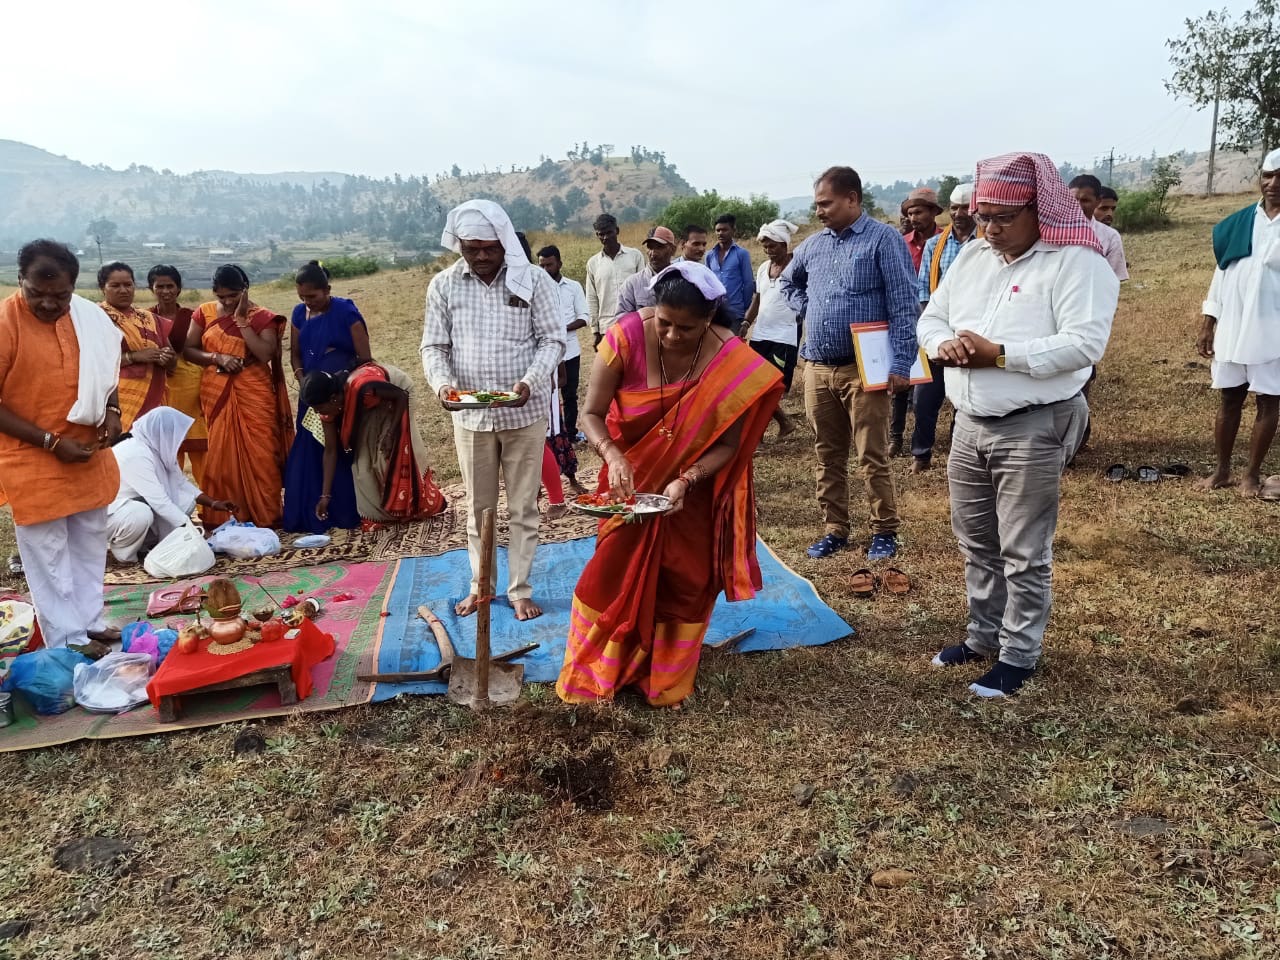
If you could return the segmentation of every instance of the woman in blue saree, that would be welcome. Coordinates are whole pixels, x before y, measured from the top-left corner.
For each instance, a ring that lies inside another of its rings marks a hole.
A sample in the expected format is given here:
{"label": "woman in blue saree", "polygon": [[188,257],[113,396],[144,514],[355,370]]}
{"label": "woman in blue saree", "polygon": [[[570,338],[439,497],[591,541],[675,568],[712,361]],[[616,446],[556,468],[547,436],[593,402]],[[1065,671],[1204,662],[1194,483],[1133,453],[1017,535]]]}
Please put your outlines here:
{"label": "woman in blue saree", "polygon": [[[295,278],[300,303],[293,310],[290,350],[294,377],[300,382],[306,375],[319,371],[333,374],[344,373],[372,359],[368,333],[364,320],[353,301],[331,295],[328,271],[316,260],[301,267]],[[353,529],[361,525],[354,487],[351,456],[341,453],[329,497],[323,497],[325,448],[323,421],[299,399],[296,435],[285,466],[284,530],[296,532],[322,533],[333,527]]]}

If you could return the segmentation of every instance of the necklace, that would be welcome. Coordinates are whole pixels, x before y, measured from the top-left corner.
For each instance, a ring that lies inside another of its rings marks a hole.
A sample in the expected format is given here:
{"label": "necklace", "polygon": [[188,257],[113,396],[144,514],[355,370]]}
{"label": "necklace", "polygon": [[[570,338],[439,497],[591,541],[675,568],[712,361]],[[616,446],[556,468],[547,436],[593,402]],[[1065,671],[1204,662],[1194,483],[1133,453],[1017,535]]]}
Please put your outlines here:
{"label": "necklace", "polygon": [[[662,436],[669,439],[674,438],[674,428],[678,421],[679,411],[685,391],[681,391],[677,398],[670,427],[667,426],[666,418],[665,393],[665,386],[669,381],[666,373],[661,335],[658,335],[658,346],[660,377],[660,424],[658,432]],[[702,348],[709,325],[703,331],[697,344],[692,362],[688,370],[680,382],[687,385],[697,366]]]}

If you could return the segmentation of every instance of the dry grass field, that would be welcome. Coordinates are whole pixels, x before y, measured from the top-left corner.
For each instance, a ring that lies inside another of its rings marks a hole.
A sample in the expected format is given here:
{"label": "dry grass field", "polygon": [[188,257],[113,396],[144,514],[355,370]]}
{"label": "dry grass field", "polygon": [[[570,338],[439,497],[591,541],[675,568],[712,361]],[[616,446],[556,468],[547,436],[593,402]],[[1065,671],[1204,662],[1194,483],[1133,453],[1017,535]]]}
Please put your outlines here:
{"label": "dry grass field", "polygon": [[[964,690],[970,673],[934,671],[928,657],[962,635],[965,617],[961,564],[950,532],[944,471],[913,477],[897,462],[906,537],[900,561],[917,585],[907,598],[855,601],[844,583],[860,555],[810,562],[802,550],[819,533],[808,428],[780,442],[768,436],[756,459],[761,535],[859,631],[856,640],[774,654],[706,657],[695,696],[681,713],[655,712],[632,700],[601,709],[564,708],[548,687],[529,687],[517,709],[479,716],[427,697],[260,724],[266,752],[236,758],[237,727],[0,756],[6,812],[0,902],[0,925],[0,957],[95,958],[634,958],[773,958],[814,956],[879,960],[1074,960],[1078,958],[1259,958],[1280,956],[1280,629],[1275,618],[1280,528],[1277,505],[1193,490],[1190,481],[1110,485],[1100,477],[1107,464],[1187,462],[1205,472],[1214,399],[1191,345],[1211,267],[1209,225],[1246,198],[1183,202],[1174,230],[1128,239],[1132,270],[1096,390],[1094,444],[1067,477],[1057,547],[1056,601],[1041,674],[1016,703],[978,704]],[[378,357],[415,372],[426,273],[417,269],[341,283],[368,316]],[[83,835],[120,839],[134,851],[117,872],[62,872],[51,859],[56,846]],[[427,408],[421,417],[441,475],[457,477],[444,415]],[[591,242],[564,240],[568,271],[579,276]],[[256,291],[261,303],[291,306],[290,289]],[[871,882],[873,873],[890,870],[890,887]]]}

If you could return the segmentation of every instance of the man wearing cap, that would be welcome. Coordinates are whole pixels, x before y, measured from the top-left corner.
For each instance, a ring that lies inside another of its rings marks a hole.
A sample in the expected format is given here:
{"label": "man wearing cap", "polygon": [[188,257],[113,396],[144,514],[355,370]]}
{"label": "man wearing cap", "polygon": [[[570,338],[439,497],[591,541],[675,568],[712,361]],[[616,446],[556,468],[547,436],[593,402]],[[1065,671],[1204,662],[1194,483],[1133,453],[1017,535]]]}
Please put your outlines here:
{"label": "man wearing cap", "polygon": [[922,259],[924,247],[928,240],[940,233],[941,229],[937,224],[936,219],[943,211],[938,202],[936,191],[926,186],[911,191],[905,203],[906,215],[911,226],[911,231],[905,234],[904,238],[911,252],[914,269],[918,272]]}
{"label": "man wearing cap", "polygon": [[1208,490],[1232,485],[1231,460],[1248,392],[1255,393],[1256,412],[1251,434],[1247,466],[1239,491],[1250,498],[1262,492],[1261,468],[1275,435],[1280,404],[1280,339],[1275,330],[1280,311],[1280,149],[1267,154],[1262,165],[1260,201],[1232,214],[1214,227],[1212,238],[1216,267],[1203,308],[1203,323],[1196,344],[1199,355],[1212,360],[1212,387],[1220,391],[1221,400],[1215,423],[1214,438],[1217,463],[1214,473],[1199,484]]}
{"label": "man wearing cap", "polygon": [[598,346],[604,334],[618,316],[617,301],[620,288],[627,278],[643,269],[645,260],[640,251],[623,245],[618,240],[619,230],[616,218],[607,212],[594,219],[593,228],[602,248],[587,261],[585,290],[590,316],[589,324],[594,336],[594,343]]}
{"label": "man wearing cap", "polygon": [[458,617],[473,614],[480,604],[481,513],[497,506],[501,471],[509,508],[508,597],[518,621],[533,619],[543,613],[532,597],[530,575],[537,542],[540,474],[555,372],[563,353],[566,334],[558,292],[545,270],[535,268],[523,251],[510,220],[501,206],[489,200],[471,200],[449,211],[441,243],[462,257],[432,279],[427,295],[424,331],[420,349],[427,381],[443,403],[453,390],[510,390],[518,396],[516,402],[500,407],[453,411],[455,443],[468,506],[467,532],[471,575],[470,594],[455,606]]}
{"label": "man wearing cap", "polygon": [[[781,276],[782,293],[804,323],[804,399],[807,416],[814,430],[817,459],[817,497],[823,515],[824,535],[806,550],[811,559],[827,558],[847,547],[850,533],[848,474],[851,449],[855,451],[870,507],[871,542],[866,556],[878,561],[896,556],[899,521],[894,481],[887,454],[890,395],[909,388],[909,372],[918,354],[915,328],[919,310],[910,256],[896,229],[870,217],[862,207],[862,181],[853,168],[839,165],[821,173],[814,186],[816,217],[826,228],[802,241]],[[887,323],[890,357],[887,389],[869,390],[862,385],[853,342],[852,325]]]}
{"label": "man wearing cap", "polygon": [[755,292],[755,280],[750,257],[747,251],[735,242],[736,216],[726,213],[716,218],[714,227],[718,242],[706,254],[705,265],[709,267],[726,288],[725,305],[734,320],[733,332],[737,333]]}
{"label": "man wearing cap", "polygon": [[946,393],[957,411],[948,469],[952,522],[965,563],[969,619],[966,639],[937,653],[932,663],[944,668],[997,659],[968,689],[983,698],[997,698],[1015,694],[1036,670],[1051,606],[1052,544],[1057,522],[1061,473],[1083,435],[1089,411],[1081,392],[1109,339],[1120,283],[1102,255],[1096,235],[1050,159],[1042,154],[1009,154],[978,163],[973,201],[985,236],[965,245],[919,318],[918,337],[927,354],[945,365]]}
{"label": "man wearing cap", "polygon": [[[970,211],[973,183],[964,183],[954,187],[949,202],[951,223],[936,236],[926,242],[917,276],[918,297],[923,310],[965,244],[977,235],[976,224]],[[917,385],[914,389],[915,424],[911,440],[912,472],[917,473],[930,469],[938,417],[945,397],[943,367],[935,364],[932,368],[933,379],[931,383]],[[891,427],[891,449],[895,437],[901,445],[905,429],[905,408],[899,416],[898,400],[905,395],[900,394],[894,398],[894,421]]]}
{"label": "man wearing cap", "polygon": [[649,232],[644,244],[649,265],[638,273],[631,276],[624,282],[618,296],[618,311],[614,321],[626,314],[654,307],[656,303],[656,297],[650,287],[655,276],[672,263],[676,248],[676,238],[671,230],[662,226],[655,226]]}

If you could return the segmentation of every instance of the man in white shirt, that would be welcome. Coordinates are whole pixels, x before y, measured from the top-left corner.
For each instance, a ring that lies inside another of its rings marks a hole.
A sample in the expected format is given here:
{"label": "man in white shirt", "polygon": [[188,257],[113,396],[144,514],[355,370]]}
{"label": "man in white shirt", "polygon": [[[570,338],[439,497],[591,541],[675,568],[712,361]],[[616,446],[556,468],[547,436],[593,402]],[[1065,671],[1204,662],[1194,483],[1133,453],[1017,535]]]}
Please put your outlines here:
{"label": "man in white shirt", "polygon": [[1280,337],[1276,332],[1280,309],[1280,150],[1274,150],[1264,159],[1261,175],[1261,200],[1219,222],[1212,233],[1216,267],[1202,310],[1204,317],[1197,343],[1198,354],[1212,360],[1212,386],[1220,391],[1221,400],[1214,431],[1217,462],[1215,472],[1199,484],[1204,490],[1231,486],[1231,459],[1248,391],[1256,393],[1256,413],[1250,440],[1248,465],[1239,490],[1244,496],[1257,496],[1262,490],[1261,468],[1275,436],[1280,408]]}
{"label": "man in white shirt", "polygon": [[564,374],[560,379],[560,390],[564,413],[563,424],[565,434],[579,442],[586,440],[578,433],[577,420],[581,349],[577,331],[586,326],[590,315],[582,285],[575,280],[562,276],[562,259],[558,247],[549,244],[538,252],[539,264],[557,287],[566,337],[566,347],[562,363]]}
{"label": "man in white shirt", "polygon": [[443,403],[456,390],[515,392],[517,401],[500,407],[453,411],[455,444],[468,504],[468,544],[472,578],[469,596],[455,606],[458,617],[473,614],[482,600],[478,581],[481,552],[480,519],[483,510],[497,507],[501,471],[509,507],[508,597],[518,621],[533,619],[543,612],[533,599],[530,576],[537,540],[539,517],[537,502],[554,374],[564,351],[565,333],[557,290],[546,273],[529,262],[503,208],[490,200],[471,200],[449,211],[441,246],[459,252],[462,258],[433,278],[428,289],[421,353],[427,381]]}
{"label": "man in white shirt", "polygon": [[589,313],[589,321],[597,347],[607,329],[616,321],[619,294],[623,283],[627,278],[643,269],[645,258],[639,250],[623,246],[618,240],[619,228],[615,217],[609,214],[600,214],[592,224],[602,249],[587,261],[585,290]]}
{"label": "man in white shirt", "polygon": [[966,244],[920,316],[917,338],[929,355],[945,365],[946,392],[957,411],[948,472],[953,528],[965,559],[969,620],[966,641],[943,649],[932,662],[948,668],[999,657],[991,669],[968,688],[984,698],[1011,696],[1032,676],[1038,662],[1051,605],[1052,543],[1057,521],[1061,472],[1083,436],[1089,409],[1081,392],[1108,342],[1120,284],[1103,257],[1095,234],[1049,158],[1041,154],[1011,154],[978,163],[974,198],[977,222],[985,228],[984,238]]}

